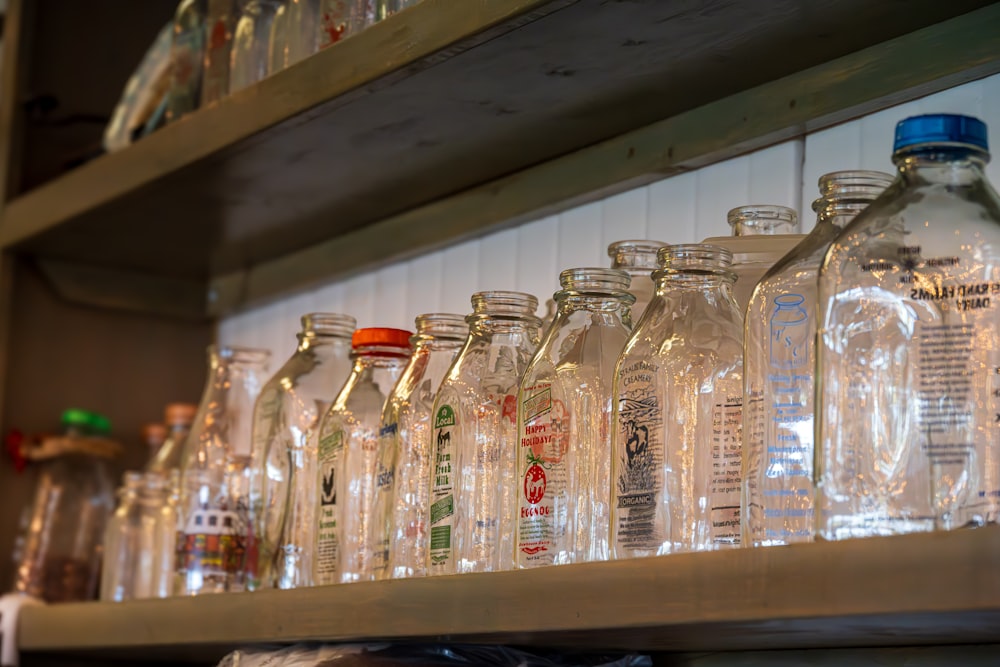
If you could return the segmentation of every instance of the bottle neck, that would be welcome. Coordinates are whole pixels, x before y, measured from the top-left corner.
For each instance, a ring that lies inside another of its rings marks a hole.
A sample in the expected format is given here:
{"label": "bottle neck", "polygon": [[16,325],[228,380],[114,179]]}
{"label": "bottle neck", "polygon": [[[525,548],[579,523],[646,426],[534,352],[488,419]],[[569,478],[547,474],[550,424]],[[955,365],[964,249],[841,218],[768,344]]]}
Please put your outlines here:
{"label": "bottle neck", "polygon": [[932,150],[924,150],[894,155],[894,160],[901,176],[906,184],[911,186],[932,185],[941,185],[961,187],[969,187],[985,179],[984,168],[987,159],[985,155],[968,149],[947,149],[939,148]]}
{"label": "bottle neck", "polygon": [[302,352],[311,351],[320,356],[338,354],[346,349],[350,349],[350,338],[336,335],[328,335],[306,334],[301,333],[297,335],[298,341],[297,351]]}
{"label": "bottle neck", "polygon": [[580,310],[603,311],[612,312],[621,311],[628,308],[635,302],[635,298],[632,294],[622,291],[592,292],[581,292],[573,290],[563,290],[555,293],[555,299],[558,305],[558,312],[565,313]]}
{"label": "bottle neck", "polygon": [[533,331],[537,333],[541,326],[541,320],[532,316],[527,317],[489,314],[474,314],[469,317],[470,334],[480,337],[488,337],[503,334],[531,334]]}

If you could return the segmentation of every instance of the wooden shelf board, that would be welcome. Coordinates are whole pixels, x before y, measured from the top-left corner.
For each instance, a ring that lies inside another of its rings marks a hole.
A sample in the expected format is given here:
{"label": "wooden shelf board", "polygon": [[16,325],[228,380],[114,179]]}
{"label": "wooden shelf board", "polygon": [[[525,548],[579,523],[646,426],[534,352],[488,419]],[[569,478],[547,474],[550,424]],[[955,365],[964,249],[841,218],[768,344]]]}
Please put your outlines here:
{"label": "wooden shelf board", "polygon": [[[608,139],[985,6],[985,0],[914,0],[905,6],[861,0],[837,0],[820,4],[805,0],[634,2],[587,0],[428,0],[115,154],[104,156],[8,203],[0,223],[0,246],[45,258],[202,282],[264,263]],[[437,243],[432,227],[413,248]],[[378,248],[358,248],[358,256],[378,256]],[[729,153],[747,148],[732,144]]]}
{"label": "wooden shelf board", "polygon": [[974,531],[679,555],[650,559],[574,565],[523,571],[356,584],[298,590],[112,603],[66,604],[24,609],[18,644],[27,652],[126,655],[156,647],[209,660],[238,645],[303,641],[438,640],[581,648],[681,651],[983,643],[997,641],[1000,622],[1000,528]]}

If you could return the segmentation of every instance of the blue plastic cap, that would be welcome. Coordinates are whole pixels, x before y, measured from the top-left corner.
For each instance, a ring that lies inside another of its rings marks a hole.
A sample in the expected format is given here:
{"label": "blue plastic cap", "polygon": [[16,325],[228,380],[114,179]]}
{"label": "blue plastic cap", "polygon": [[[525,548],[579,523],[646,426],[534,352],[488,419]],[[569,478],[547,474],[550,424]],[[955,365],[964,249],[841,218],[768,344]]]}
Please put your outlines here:
{"label": "blue plastic cap", "polygon": [[928,114],[904,119],[897,124],[895,132],[894,152],[917,145],[928,144],[946,144],[973,147],[988,151],[987,125],[982,121],[973,117],[954,114]]}

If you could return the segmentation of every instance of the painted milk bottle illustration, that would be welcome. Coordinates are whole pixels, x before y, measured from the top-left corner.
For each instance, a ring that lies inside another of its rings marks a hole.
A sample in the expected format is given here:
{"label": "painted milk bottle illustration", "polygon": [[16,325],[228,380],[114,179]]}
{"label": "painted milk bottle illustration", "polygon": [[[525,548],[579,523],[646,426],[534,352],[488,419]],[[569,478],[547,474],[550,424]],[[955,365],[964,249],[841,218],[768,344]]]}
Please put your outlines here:
{"label": "painted milk bottle illustration", "polygon": [[996,522],[1000,511],[1000,458],[997,415],[1000,408],[1000,199],[983,172],[989,158],[986,125],[977,119],[960,115],[937,114],[908,118],[897,124],[893,157],[898,174],[890,187],[839,234],[822,260],[818,281],[817,394],[820,401],[816,444],[818,537],[831,540],[979,526]]}
{"label": "painted milk bottle illustration", "polygon": [[367,541],[375,497],[379,425],[384,403],[410,357],[410,332],[392,328],[365,328],[356,330],[352,337],[352,356],[354,365],[350,375],[324,417],[319,431],[316,557],[314,561],[314,584],[319,585],[372,579],[372,554]]}
{"label": "painted milk bottle illustration", "polygon": [[622,270],[597,268],[573,268],[560,273],[561,290],[555,294],[559,312],[524,375],[519,393],[517,454],[518,464],[517,565],[521,568],[607,559],[611,454],[612,384],[616,350],[622,349],[630,333],[629,310],[636,298],[628,292],[629,276]]}
{"label": "painted milk bottle illustration", "polygon": [[614,558],[627,558],[737,546],[740,541],[740,493],[742,394],[742,319],[731,290],[736,276],[730,271],[731,253],[721,247],[693,244],[671,246],[660,251],[656,295],[627,343],[615,369],[614,399],[611,538]]}
{"label": "painted milk bottle illustration", "polygon": [[816,281],[820,262],[831,242],[856,215],[865,209],[892,181],[891,175],[870,171],[845,171],[826,174],[819,179],[820,197],[813,205],[818,221],[808,236],[768,271],[752,292],[745,323],[745,372],[743,501],[744,543],[755,546],[775,545],[812,540],[814,529],[813,443],[814,435],[814,392]]}
{"label": "painted milk bottle illustration", "polygon": [[515,494],[516,454],[516,395],[522,375],[538,344],[541,320],[534,315],[538,302],[535,296],[519,292],[493,291],[475,293],[472,298],[473,312],[467,319],[470,334],[442,383],[434,405],[433,456],[430,484],[429,535],[427,550],[427,574],[505,570],[514,567],[514,514],[518,502]]}
{"label": "painted milk bottle illustration", "polygon": [[428,499],[433,447],[433,403],[441,382],[467,337],[469,328],[463,316],[455,314],[433,313],[418,316],[415,321],[418,332],[411,340],[414,350],[409,362],[387,400],[382,414],[376,479],[377,483],[374,516],[370,525],[373,532],[369,539],[373,552],[373,570],[376,579],[422,576],[426,573],[427,523]]}

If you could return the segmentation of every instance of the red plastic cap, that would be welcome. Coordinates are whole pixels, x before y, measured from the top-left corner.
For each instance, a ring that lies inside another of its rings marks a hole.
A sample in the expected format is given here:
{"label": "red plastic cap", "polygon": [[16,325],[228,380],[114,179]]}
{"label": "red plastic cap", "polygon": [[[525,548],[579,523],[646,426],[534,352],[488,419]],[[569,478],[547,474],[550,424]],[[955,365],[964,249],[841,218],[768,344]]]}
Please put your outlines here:
{"label": "red plastic cap", "polygon": [[365,346],[373,346],[396,347],[409,350],[410,346],[410,338],[413,334],[409,331],[391,328],[362,328],[355,331],[352,337],[352,348],[356,349]]}

